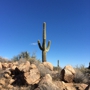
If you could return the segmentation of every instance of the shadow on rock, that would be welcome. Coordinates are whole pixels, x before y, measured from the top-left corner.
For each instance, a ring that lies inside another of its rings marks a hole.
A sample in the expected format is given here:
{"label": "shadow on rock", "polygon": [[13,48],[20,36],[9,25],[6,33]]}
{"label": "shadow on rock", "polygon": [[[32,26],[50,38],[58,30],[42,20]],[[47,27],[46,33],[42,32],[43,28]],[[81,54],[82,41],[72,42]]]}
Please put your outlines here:
{"label": "shadow on rock", "polygon": [[15,70],[11,70],[11,73],[12,79],[16,80],[11,84],[14,86],[15,86],[18,85],[16,86],[28,85],[26,81],[24,76],[24,72],[19,70],[16,66]]}

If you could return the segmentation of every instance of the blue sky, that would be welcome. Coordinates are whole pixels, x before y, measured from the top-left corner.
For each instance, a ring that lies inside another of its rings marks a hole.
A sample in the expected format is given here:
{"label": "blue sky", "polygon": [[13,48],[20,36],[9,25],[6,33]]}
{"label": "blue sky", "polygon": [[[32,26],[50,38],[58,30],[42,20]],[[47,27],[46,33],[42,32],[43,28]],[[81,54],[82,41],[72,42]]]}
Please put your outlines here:
{"label": "blue sky", "polygon": [[0,56],[9,58],[10,59],[14,56],[19,54],[20,52],[24,51],[28,51],[32,55],[33,52],[35,52],[38,59],[42,60],[41,53],[42,55],[41,51],[36,43],[39,38],[42,44],[42,26],[43,22],[46,22],[47,36],[47,44],[49,39],[50,41],[51,39],[51,46],[49,51],[47,54],[47,61],[52,63],[55,66],[57,66],[57,60],[60,60],[60,66],[62,67],[68,64],[72,65],[73,66],[84,64],[87,67],[90,61],[90,0],[0,0]]}

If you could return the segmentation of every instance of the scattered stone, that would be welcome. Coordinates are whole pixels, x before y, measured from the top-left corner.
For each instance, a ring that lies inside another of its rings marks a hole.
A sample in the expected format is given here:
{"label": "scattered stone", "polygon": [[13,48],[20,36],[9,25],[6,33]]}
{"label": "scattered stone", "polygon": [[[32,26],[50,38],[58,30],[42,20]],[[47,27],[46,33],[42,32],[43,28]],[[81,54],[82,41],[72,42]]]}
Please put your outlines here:
{"label": "scattered stone", "polygon": [[5,75],[4,73],[4,77],[8,79],[9,77],[10,79],[10,74],[9,76],[7,73]]}

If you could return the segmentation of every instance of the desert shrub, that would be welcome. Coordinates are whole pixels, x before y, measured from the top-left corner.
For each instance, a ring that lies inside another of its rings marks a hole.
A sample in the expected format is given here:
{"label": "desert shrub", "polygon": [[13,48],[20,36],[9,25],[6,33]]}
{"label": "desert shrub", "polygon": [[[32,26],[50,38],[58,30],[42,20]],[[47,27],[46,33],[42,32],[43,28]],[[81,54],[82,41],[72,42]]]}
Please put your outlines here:
{"label": "desert shrub", "polygon": [[25,52],[22,52],[19,54],[15,56],[10,60],[15,61],[19,61],[20,59],[24,59],[28,60],[30,57],[29,53],[27,51],[23,51]]}
{"label": "desert shrub", "polygon": [[27,60],[31,63],[29,64],[35,64],[37,66],[41,63],[40,60],[36,60],[36,58],[30,58]]}
{"label": "desert shrub", "polygon": [[62,69],[63,68],[59,67],[54,66],[53,69],[55,71],[61,71]]}
{"label": "desert shrub", "polygon": [[84,75],[86,73],[86,69],[84,65],[80,65],[79,67],[78,65],[74,68],[80,70]]}
{"label": "desert shrub", "polygon": [[13,61],[19,61],[18,55],[16,56],[15,56],[10,60]]}
{"label": "desert shrub", "polygon": [[87,73],[90,74],[90,69],[87,68],[85,72],[86,72],[87,75]]}
{"label": "desert shrub", "polygon": [[25,63],[26,61],[26,59],[21,58],[18,62],[18,64]]}
{"label": "desert shrub", "polygon": [[89,78],[87,72],[87,70],[84,65],[80,65],[79,67],[78,64],[75,68],[75,72],[76,72],[74,80],[74,82],[79,83],[88,83],[89,82]]}
{"label": "desert shrub", "polygon": [[0,58],[0,62],[4,62],[2,63],[8,62],[8,59],[1,57]]}
{"label": "desert shrub", "polygon": [[38,68],[40,72],[40,76],[43,77],[47,74],[50,74],[51,76],[52,72],[53,71],[51,71],[46,67],[42,64],[40,64],[36,67]]}
{"label": "desert shrub", "polygon": [[60,81],[60,73],[56,72],[54,73],[52,73],[51,77],[52,75],[52,80],[55,81]]}
{"label": "desert shrub", "polygon": [[75,69],[76,74],[75,75],[74,82],[77,83],[88,83],[89,81],[89,77],[84,73],[85,72],[81,70],[83,69]]}
{"label": "desert shrub", "polygon": [[60,80],[60,76],[62,68],[60,67],[55,67],[54,65],[52,76],[53,81],[59,81]]}
{"label": "desert shrub", "polygon": [[47,74],[51,74],[51,71],[46,67],[42,64],[41,65],[41,61],[40,60],[36,60],[36,58],[31,58],[29,59],[30,63],[31,64],[35,64],[38,69],[40,72],[40,76],[42,77],[46,75]]}

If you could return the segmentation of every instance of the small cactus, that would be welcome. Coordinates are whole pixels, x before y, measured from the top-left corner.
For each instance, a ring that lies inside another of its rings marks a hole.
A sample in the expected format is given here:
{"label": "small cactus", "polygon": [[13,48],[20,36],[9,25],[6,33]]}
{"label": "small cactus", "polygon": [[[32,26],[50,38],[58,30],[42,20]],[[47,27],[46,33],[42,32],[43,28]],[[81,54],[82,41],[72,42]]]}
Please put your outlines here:
{"label": "small cactus", "polygon": [[57,62],[57,66],[59,69],[59,59]]}
{"label": "small cactus", "polygon": [[42,62],[46,62],[46,52],[48,52],[49,51],[51,42],[49,40],[47,47],[46,46],[46,23],[44,21],[43,26],[43,42],[41,47],[40,40],[38,40],[38,45],[40,49],[41,51],[42,49]]}

